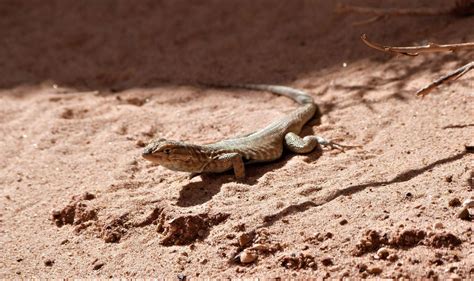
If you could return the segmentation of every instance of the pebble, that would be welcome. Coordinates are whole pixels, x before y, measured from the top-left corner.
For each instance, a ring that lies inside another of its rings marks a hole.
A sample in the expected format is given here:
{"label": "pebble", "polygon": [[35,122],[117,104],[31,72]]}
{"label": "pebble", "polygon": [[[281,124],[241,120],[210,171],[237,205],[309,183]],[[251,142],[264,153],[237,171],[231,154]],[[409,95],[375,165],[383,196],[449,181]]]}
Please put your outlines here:
{"label": "pebble", "polygon": [[450,200],[448,204],[451,207],[457,207],[461,205],[461,201],[457,198],[454,198]]}
{"label": "pebble", "polygon": [[188,278],[187,277],[185,274],[181,273],[180,272],[177,276],[178,280],[180,281],[184,281]]}
{"label": "pebble", "polygon": [[349,222],[345,219],[342,219],[339,223],[341,225],[345,225]]}
{"label": "pebble", "polygon": [[467,207],[462,208],[459,212],[458,212],[456,216],[461,219],[464,220],[468,220],[470,219],[470,215]]}
{"label": "pebble", "polygon": [[54,263],[54,260],[48,259],[44,261],[45,266],[51,267]]}
{"label": "pebble", "polygon": [[436,222],[434,225],[434,229],[443,229],[444,227],[444,225],[440,222]]}
{"label": "pebble", "polygon": [[469,220],[470,218],[469,208],[474,208],[474,201],[471,197],[470,199],[466,199],[462,204],[463,208],[458,212],[456,216],[461,219],[464,220]]}
{"label": "pebble", "polygon": [[258,243],[255,244],[251,247],[253,250],[264,251],[269,249],[269,246],[264,244]]}
{"label": "pebble", "polygon": [[244,264],[252,263],[253,262],[257,259],[257,255],[255,253],[244,250],[240,255],[240,262]]}
{"label": "pebble", "polygon": [[377,251],[377,256],[381,259],[385,260],[389,255],[390,253],[388,249],[389,248],[383,247],[381,248]]}
{"label": "pebble", "polygon": [[453,175],[449,175],[445,177],[445,181],[449,183],[451,183],[453,180]]}
{"label": "pebble", "polygon": [[367,269],[367,272],[371,274],[377,275],[381,273],[382,273],[382,268],[375,266],[373,267],[371,267]]}
{"label": "pebble", "polygon": [[474,208],[474,200],[472,199],[467,199],[463,202],[462,206],[463,204],[463,207],[468,208]]}
{"label": "pebble", "polygon": [[397,261],[399,257],[398,256],[397,254],[391,254],[386,258],[390,261],[393,262]]}
{"label": "pebble", "polygon": [[105,264],[106,263],[100,262],[99,263],[95,263],[93,266],[93,270],[98,270],[102,268]]}
{"label": "pebble", "polygon": [[251,235],[250,235],[246,233],[239,235],[239,245],[242,247],[249,243],[252,239]]}
{"label": "pebble", "polygon": [[331,258],[332,257],[325,257],[327,258],[323,258],[321,261],[321,263],[325,266],[330,266],[334,264]]}

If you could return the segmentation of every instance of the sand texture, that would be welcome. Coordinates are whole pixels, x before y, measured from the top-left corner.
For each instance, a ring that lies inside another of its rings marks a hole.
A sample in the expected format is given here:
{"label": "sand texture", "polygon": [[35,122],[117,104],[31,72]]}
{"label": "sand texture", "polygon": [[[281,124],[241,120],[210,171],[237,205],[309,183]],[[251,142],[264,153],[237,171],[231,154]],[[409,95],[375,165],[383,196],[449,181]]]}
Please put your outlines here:
{"label": "sand texture", "polygon": [[[474,277],[474,241],[472,220],[456,218],[463,201],[473,197],[473,155],[464,148],[474,141],[474,71],[422,99],[413,94],[428,82],[474,59],[474,52],[464,52],[395,57],[367,48],[358,37],[363,33],[383,44],[404,45],[474,41],[474,17],[393,17],[362,23],[372,16],[334,14],[335,1],[314,0],[164,1],[11,1],[0,2],[0,246],[0,278],[57,277],[163,277],[169,279],[260,277],[302,278],[315,277]],[[327,149],[300,156],[288,152],[277,162],[247,166],[247,180],[238,183],[230,172],[188,179],[187,174],[171,171],[141,159],[142,147],[153,138],[160,137],[202,144],[255,131],[290,112],[297,106],[293,101],[264,92],[199,87],[199,83],[266,83],[292,86],[308,91],[321,108],[322,117],[307,124],[301,135],[316,134],[345,144],[362,146],[344,152]],[[345,2],[380,7],[440,7],[452,5],[452,1],[376,1],[362,0]]]}

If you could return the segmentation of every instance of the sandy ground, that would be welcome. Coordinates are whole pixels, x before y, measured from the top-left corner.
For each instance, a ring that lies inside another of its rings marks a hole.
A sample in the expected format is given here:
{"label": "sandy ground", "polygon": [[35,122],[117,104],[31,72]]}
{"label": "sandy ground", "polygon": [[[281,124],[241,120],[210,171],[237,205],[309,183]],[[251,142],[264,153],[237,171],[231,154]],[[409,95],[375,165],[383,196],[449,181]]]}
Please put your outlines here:
{"label": "sandy ground", "polygon": [[[473,197],[472,176],[472,154],[466,153],[465,145],[473,143],[473,72],[421,100],[413,95],[419,87],[474,58],[472,52],[394,58],[365,47],[358,38],[362,32],[378,42],[397,45],[421,44],[430,41],[445,43],[473,40],[474,18],[436,17],[393,17],[357,26],[368,17],[357,15],[335,15],[333,1],[217,1],[141,1],[140,6],[128,1],[1,1],[0,6],[0,148],[0,277],[166,277],[170,279],[201,277],[416,277],[474,277],[473,221],[456,219],[460,201]],[[152,165],[140,157],[143,145],[156,136],[202,144],[253,131],[290,112],[296,105],[290,100],[267,93],[213,89],[196,86],[196,82],[250,82],[288,85],[308,90],[324,112],[320,122],[310,122],[302,134],[314,133],[347,144],[363,146],[343,152],[325,150],[304,155],[285,154],[281,161],[247,167],[247,180],[236,183],[231,173],[187,179],[187,175]],[[422,7],[450,5],[452,1],[405,1],[384,1],[383,7]],[[379,1],[351,1],[351,3],[380,6]],[[237,262],[242,255],[252,263],[244,264]]]}

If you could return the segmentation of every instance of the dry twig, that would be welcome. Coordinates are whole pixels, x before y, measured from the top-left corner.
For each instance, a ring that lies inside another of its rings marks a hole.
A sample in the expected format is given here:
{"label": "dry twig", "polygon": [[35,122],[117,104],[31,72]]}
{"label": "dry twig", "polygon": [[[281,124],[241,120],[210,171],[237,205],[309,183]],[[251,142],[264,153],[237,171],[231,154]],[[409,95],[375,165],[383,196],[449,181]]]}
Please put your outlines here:
{"label": "dry twig", "polygon": [[[449,44],[439,45],[434,43],[430,43],[426,45],[421,46],[401,47],[397,47],[385,46],[368,40],[367,35],[363,34],[361,37],[361,39],[366,45],[370,47],[378,50],[384,52],[392,54],[400,54],[410,56],[416,56],[420,53],[439,52],[452,52],[460,50],[474,50],[474,42],[454,44]],[[469,71],[474,68],[474,61],[459,68],[436,80],[419,90],[416,94],[418,96],[424,96],[428,94],[435,88],[444,83],[458,79]]]}
{"label": "dry twig", "polygon": [[430,8],[410,9],[388,8],[390,9],[379,8],[360,6],[356,6],[345,4],[339,3],[336,7],[336,13],[353,13],[366,14],[379,17],[382,16],[432,16],[437,15],[448,14],[452,13],[452,9],[436,9]]}
{"label": "dry twig", "polygon": [[434,81],[421,89],[417,91],[416,95],[419,96],[423,97],[431,92],[433,89],[446,82],[456,80],[466,73],[470,70],[474,68],[474,61],[471,62],[461,67]]}
{"label": "dry twig", "polygon": [[401,54],[411,56],[416,56],[420,53],[437,52],[443,52],[450,51],[452,52],[460,50],[470,50],[470,49],[474,50],[474,42],[453,44],[449,44],[439,45],[434,43],[430,43],[426,45],[421,46],[399,47],[384,46],[378,43],[372,42],[368,39],[366,34],[362,34],[361,39],[364,43],[370,47],[381,51],[386,52],[393,54]]}
{"label": "dry twig", "polygon": [[388,16],[433,16],[446,15],[465,16],[469,16],[474,14],[474,0],[455,0],[455,4],[453,7],[441,9],[431,8],[406,9],[396,8],[391,8],[387,9],[362,6],[357,6],[339,3],[336,7],[335,11],[338,13],[354,13],[365,14],[374,16],[378,19]]}

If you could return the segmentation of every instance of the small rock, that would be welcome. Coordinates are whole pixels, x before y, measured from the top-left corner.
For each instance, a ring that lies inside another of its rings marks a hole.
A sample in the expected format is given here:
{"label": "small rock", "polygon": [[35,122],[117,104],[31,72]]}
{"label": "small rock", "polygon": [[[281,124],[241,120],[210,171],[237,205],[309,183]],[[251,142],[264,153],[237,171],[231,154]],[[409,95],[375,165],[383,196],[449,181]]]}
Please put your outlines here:
{"label": "small rock", "polygon": [[470,215],[469,211],[467,207],[462,208],[459,212],[458,212],[456,216],[461,219],[464,220],[468,220],[470,219]]}
{"label": "small rock", "polygon": [[341,225],[345,225],[349,222],[345,219],[342,219],[339,223]]}
{"label": "small rock", "polygon": [[257,255],[255,253],[245,250],[240,254],[240,262],[244,264],[252,263],[253,262],[257,259]]}
{"label": "small rock", "polygon": [[463,207],[468,208],[474,208],[474,200],[472,199],[467,199],[463,202],[462,206],[463,204]]}
{"label": "small rock", "polygon": [[105,264],[106,263],[100,262],[99,263],[95,263],[93,266],[93,270],[98,270],[102,268]]}
{"label": "small rock", "polygon": [[268,245],[259,243],[254,243],[252,247],[249,247],[253,250],[262,251],[268,250],[269,248],[269,246]]}
{"label": "small rock", "polygon": [[327,257],[323,259],[322,258],[321,263],[325,266],[329,266],[333,265],[333,262],[331,258],[329,257]]}
{"label": "small rock", "polygon": [[474,152],[474,145],[470,144],[466,144],[465,147],[466,152],[472,152],[470,153]]}
{"label": "small rock", "polygon": [[453,198],[449,201],[448,205],[451,207],[456,207],[461,206],[461,201],[457,198]]}
{"label": "small rock", "polygon": [[89,192],[85,192],[85,193],[81,195],[81,198],[84,200],[92,200],[96,198],[97,197],[93,194]]}
{"label": "small rock", "polygon": [[444,227],[444,225],[440,222],[436,222],[434,225],[434,229],[443,229]]}
{"label": "small rock", "polygon": [[239,236],[239,245],[242,247],[248,244],[253,239],[253,235],[250,235],[246,233],[244,233]]}
{"label": "small rock", "polygon": [[48,259],[44,261],[44,265],[50,267],[54,264],[54,260],[50,259]]}
{"label": "small rock", "polygon": [[373,267],[371,267],[367,269],[367,272],[374,275],[378,275],[378,274],[382,273],[382,268],[375,266]]}
{"label": "small rock", "polygon": [[389,255],[390,253],[388,249],[389,248],[383,247],[381,248],[377,251],[377,256],[381,259],[385,260]]}
{"label": "small rock", "polygon": [[187,277],[186,276],[185,274],[181,273],[180,272],[177,276],[178,280],[181,281],[185,281]]}
{"label": "small rock", "polygon": [[397,254],[393,253],[395,254],[390,254],[387,258],[387,260],[391,261],[389,262],[394,262],[398,260],[398,258],[399,258]]}
{"label": "small rock", "polygon": [[453,175],[449,175],[445,177],[445,181],[449,183],[451,183],[453,179]]}

